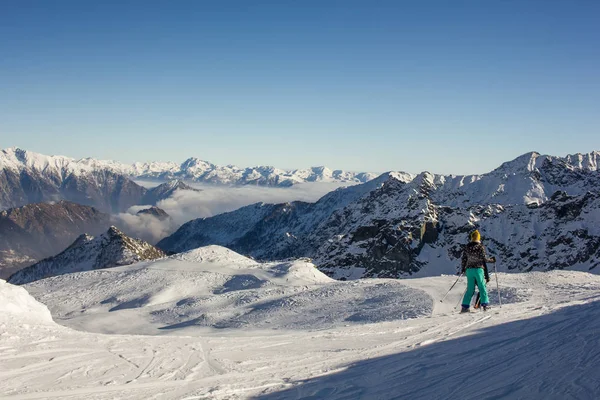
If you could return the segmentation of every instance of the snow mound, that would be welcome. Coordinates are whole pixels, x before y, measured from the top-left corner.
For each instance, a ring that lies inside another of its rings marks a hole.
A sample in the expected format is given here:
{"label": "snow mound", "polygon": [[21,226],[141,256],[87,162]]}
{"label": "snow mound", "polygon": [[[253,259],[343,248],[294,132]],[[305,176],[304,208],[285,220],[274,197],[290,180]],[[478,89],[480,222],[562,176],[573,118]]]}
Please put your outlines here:
{"label": "snow mound", "polygon": [[222,246],[212,245],[194,249],[173,256],[170,258],[177,260],[198,263],[206,263],[221,264],[231,266],[250,266],[258,264],[251,259],[243,256]]}
{"label": "snow mound", "polygon": [[64,324],[74,328],[101,333],[140,334],[175,334],[183,328],[187,334],[205,333],[209,328],[260,329],[321,329],[350,324],[360,324],[414,318],[431,314],[433,307],[432,297],[421,290],[412,288],[396,280],[370,280],[363,282],[340,282],[327,277],[306,259],[276,263],[258,263],[227,249],[217,246],[209,246],[168,258],[109,269],[88,271],[52,277],[27,284],[26,288],[41,299]]}
{"label": "snow mound", "polygon": [[268,264],[267,265],[274,278],[279,278],[293,285],[316,284],[324,284],[338,282],[317,269],[315,265],[308,261],[298,260],[298,261]]}
{"label": "snow mound", "polygon": [[23,288],[8,283],[0,279],[0,320],[9,316],[18,317],[19,320],[29,320],[41,323],[49,323],[53,322],[50,312],[46,306],[37,301]]}

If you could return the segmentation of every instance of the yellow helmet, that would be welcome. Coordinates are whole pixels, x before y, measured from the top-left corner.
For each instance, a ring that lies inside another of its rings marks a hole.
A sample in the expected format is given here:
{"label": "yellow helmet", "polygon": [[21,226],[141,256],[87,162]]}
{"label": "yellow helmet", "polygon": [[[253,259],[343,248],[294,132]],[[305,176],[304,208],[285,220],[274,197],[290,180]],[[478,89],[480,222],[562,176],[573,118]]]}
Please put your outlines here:
{"label": "yellow helmet", "polygon": [[474,230],[470,235],[470,240],[473,241],[479,241],[481,240],[481,236],[478,230]]}

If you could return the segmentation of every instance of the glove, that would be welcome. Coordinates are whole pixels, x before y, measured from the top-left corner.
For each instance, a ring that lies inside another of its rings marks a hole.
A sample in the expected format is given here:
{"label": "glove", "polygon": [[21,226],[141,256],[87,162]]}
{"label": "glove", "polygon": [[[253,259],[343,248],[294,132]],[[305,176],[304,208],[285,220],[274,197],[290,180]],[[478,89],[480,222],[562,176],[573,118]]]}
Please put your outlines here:
{"label": "glove", "polygon": [[488,277],[486,278],[485,279],[486,284],[490,282],[490,278]]}
{"label": "glove", "polygon": [[493,257],[491,257],[489,262],[494,263],[496,263],[496,259],[494,255]]}

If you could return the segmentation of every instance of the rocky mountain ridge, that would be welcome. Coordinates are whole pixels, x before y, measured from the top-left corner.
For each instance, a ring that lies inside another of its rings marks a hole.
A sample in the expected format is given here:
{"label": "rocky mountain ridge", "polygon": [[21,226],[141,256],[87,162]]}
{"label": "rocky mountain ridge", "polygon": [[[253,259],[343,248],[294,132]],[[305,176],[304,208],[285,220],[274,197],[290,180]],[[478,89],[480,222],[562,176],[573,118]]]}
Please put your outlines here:
{"label": "rocky mountain ridge", "polygon": [[162,209],[158,207],[152,206],[152,207],[138,211],[135,215],[148,215],[156,218],[160,221],[163,221],[169,219],[170,217],[168,213]]}
{"label": "rocky mountain ridge", "polygon": [[145,205],[156,205],[162,200],[169,198],[174,195],[178,191],[187,191],[200,192],[201,190],[192,187],[186,184],[182,181],[178,179],[174,179],[147,190],[144,195],[140,201],[140,204]]}
{"label": "rocky mountain ridge", "polygon": [[61,251],[80,235],[85,232],[97,235],[110,227],[110,216],[94,208],[64,201],[51,204],[49,203],[33,204],[0,212],[0,276],[5,278],[15,271],[42,259],[56,254]]}
{"label": "rocky mountain ridge", "polygon": [[522,271],[562,268],[596,269],[600,236],[596,228],[600,221],[600,205],[596,200],[600,191],[599,152],[561,157],[545,156],[532,152],[504,164],[487,174],[468,176],[442,176],[425,172],[415,176],[401,173],[387,173],[368,183],[334,191],[313,204],[298,202],[274,205],[257,204],[211,218],[191,221],[157,245],[163,249],[177,252],[211,244],[223,245],[241,253],[265,260],[293,257],[312,257],[320,269],[337,278],[394,277],[423,274],[453,273],[457,267],[461,249],[470,231],[476,228],[480,229],[490,252],[502,260],[501,269]]}
{"label": "rocky mountain ridge", "polygon": [[[193,220],[181,226],[178,231],[158,243],[157,247],[166,249],[170,252],[180,252],[212,244],[225,246],[239,252],[263,259],[294,257],[299,249],[287,248],[297,244],[297,237],[308,234],[336,210],[345,207],[380,185],[388,178],[385,174],[364,184],[341,188],[327,194],[315,203],[297,202],[278,204],[259,203],[243,207],[235,211],[221,214],[212,217]],[[411,179],[410,175],[398,174],[399,179]]]}
{"label": "rocky mountain ridge", "polygon": [[43,260],[14,274],[9,278],[8,282],[14,284],[23,284],[49,277],[68,273],[127,265],[142,261],[158,259],[166,256],[164,252],[141,240],[129,237],[112,225],[104,234],[96,237],[85,234],[80,236],[66,249],[58,255]]}

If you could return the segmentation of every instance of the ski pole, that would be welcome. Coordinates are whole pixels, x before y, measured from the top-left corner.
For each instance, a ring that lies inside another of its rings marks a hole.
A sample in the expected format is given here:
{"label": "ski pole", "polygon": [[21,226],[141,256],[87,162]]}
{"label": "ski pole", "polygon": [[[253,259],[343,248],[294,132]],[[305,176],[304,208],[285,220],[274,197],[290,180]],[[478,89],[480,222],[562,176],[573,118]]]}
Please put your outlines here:
{"label": "ski pole", "polygon": [[467,291],[468,286],[467,286],[464,291],[462,296],[460,298],[455,307],[456,310],[461,303],[464,298],[465,295]]}
{"label": "ski pole", "polygon": [[440,301],[441,302],[445,301],[444,300],[456,284],[460,278],[463,274],[462,272],[461,272],[456,280],[444,296]]}
{"label": "ski pole", "polygon": [[500,309],[501,307],[501,297],[499,288],[498,277],[497,268],[497,264],[498,263],[494,262],[494,269],[496,280],[499,303]]}

